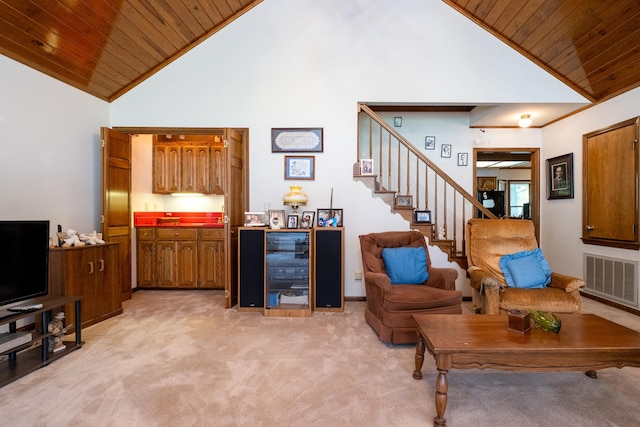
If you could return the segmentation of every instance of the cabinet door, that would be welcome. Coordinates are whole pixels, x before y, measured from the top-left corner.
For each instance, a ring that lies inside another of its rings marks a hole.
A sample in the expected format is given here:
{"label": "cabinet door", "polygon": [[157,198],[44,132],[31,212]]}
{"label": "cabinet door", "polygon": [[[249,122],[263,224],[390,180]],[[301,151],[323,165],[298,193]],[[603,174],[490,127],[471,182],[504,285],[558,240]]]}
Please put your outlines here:
{"label": "cabinet door", "polygon": [[169,145],[167,148],[167,165],[166,169],[167,175],[167,192],[169,193],[182,192],[181,183],[181,160],[180,155],[181,151],[179,146],[175,145]]}
{"label": "cabinet door", "polygon": [[178,282],[177,269],[177,242],[173,241],[157,241],[157,284],[161,287],[176,287]]}
{"label": "cabinet door", "polygon": [[191,146],[183,146],[181,149],[181,192],[195,192],[197,183],[196,170],[197,156],[195,147]]}
{"label": "cabinet door", "polygon": [[96,246],[94,250],[95,274],[95,314],[96,318],[108,317],[121,309],[121,292],[118,245],[110,245],[106,246]]}
{"label": "cabinet door", "polygon": [[197,243],[194,241],[181,241],[177,243],[177,280],[176,285],[179,287],[184,287],[193,288],[197,287]]}
{"label": "cabinet door", "polygon": [[211,148],[210,165],[211,165],[210,170],[211,178],[210,176],[211,189],[210,194],[224,194],[225,188],[225,156],[223,144],[216,144]]}
{"label": "cabinet door", "polygon": [[224,248],[224,240],[214,240],[210,241],[203,241],[198,243],[199,270],[198,281],[198,286],[204,288],[224,288],[225,267],[226,263]]}
{"label": "cabinet door", "polygon": [[209,194],[212,192],[211,176],[210,172],[211,168],[210,146],[194,146],[195,156],[195,180],[196,182],[194,191],[198,193]]}
{"label": "cabinet door", "polygon": [[153,193],[157,193],[164,194],[169,193],[168,176],[167,170],[168,160],[168,145],[154,145],[152,175],[152,189]]}
{"label": "cabinet door", "polygon": [[156,255],[155,252],[155,229],[148,227],[136,227],[136,267],[136,281],[138,287],[151,287],[155,286]]}

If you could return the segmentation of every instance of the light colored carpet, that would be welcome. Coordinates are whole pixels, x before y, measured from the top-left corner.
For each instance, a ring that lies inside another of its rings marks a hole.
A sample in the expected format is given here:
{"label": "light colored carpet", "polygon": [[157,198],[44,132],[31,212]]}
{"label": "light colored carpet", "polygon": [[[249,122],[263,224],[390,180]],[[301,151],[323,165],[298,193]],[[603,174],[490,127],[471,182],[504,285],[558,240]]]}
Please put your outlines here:
{"label": "light colored carpet", "polygon": [[[124,314],[83,330],[84,348],[0,389],[0,420],[4,426],[425,426],[433,424],[435,373],[432,357],[425,357],[422,381],[413,380],[414,345],[392,346],[381,344],[364,320],[363,302],[348,302],[344,313],[316,313],[310,318],[269,318],[257,313],[238,313],[236,309],[224,310],[221,291],[140,291],[124,304]],[[596,381],[579,372],[557,373],[523,373],[488,370],[452,370],[449,375],[449,400],[445,416],[449,426],[631,426],[640,423],[640,368],[602,369]],[[584,312],[593,312],[640,331],[640,318],[586,299]]]}

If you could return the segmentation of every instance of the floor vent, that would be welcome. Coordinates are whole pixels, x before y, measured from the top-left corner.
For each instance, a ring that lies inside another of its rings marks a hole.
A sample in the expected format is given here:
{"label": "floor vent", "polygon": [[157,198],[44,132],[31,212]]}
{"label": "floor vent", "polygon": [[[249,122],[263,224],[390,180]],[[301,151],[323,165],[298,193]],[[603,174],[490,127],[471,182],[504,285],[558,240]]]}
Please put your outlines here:
{"label": "floor vent", "polygon": [[586,288],[587,291],[611,300],[635,307],[638,307],[638,288],[637,279],[638,261],[619,259],[584,253],[584,273]]}

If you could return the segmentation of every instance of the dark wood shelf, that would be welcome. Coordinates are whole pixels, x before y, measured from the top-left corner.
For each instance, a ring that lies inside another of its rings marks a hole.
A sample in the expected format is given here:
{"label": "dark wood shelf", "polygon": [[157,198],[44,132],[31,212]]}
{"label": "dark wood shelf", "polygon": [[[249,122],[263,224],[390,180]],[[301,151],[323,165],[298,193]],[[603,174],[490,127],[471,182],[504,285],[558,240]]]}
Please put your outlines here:
{"label": "dark wood shelf", "polygon": [[[47,365],[73,351],[82,348],[81,333],[81,327],[79,326],[75,330],[75,341],[62,341],[67,348],[54,352],[48,352],[48,338],[51,334],[47,332],[34,330],[31,341],[4,353],[9,356],[7,360],[0,362],[0,387],[5,385],[34,371]],[[15,332],[17,320],[40,315],[40,319],[36,317],[36,325],[40,321],[39,326],[44,329],[52,317],[52,311],[71,303],[76,304],[75,317],[75,324],[80,326],[81,304],[81,298],[76,296],[62,296],[58,297],[49,297],[38,299],[35,303],[44,304],[42,308],[27,312],[10,312],[6,310],[0,311],[0,325],[8,324],[11,332]]]}

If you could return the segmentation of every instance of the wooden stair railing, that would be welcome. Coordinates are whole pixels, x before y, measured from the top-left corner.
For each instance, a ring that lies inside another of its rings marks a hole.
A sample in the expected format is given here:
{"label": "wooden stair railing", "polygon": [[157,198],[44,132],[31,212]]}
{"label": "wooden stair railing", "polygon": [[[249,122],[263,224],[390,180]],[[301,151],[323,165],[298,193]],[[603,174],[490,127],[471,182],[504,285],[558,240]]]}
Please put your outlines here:
{"label": "wooden stair railing", "polygon": [[[354,167],[354,175],[372,189],[374,195],[381,198],[390,205],[394,212],[400,214],[411,223],[412,228],[421,230],[430,240],[430,244],[438,246],[448,253],[450,260],[459,260],[461,265],[466,265],[465,238],[465,226],[468,219],[475,217],[497,218],[494,214],[446,173],[365,104],[359,103],[359,114],[358,163],[363,159],[373,159],[373,173],[364,175],[360,173],[359,168]],[[414,222],[414,211],[430,211],[431,224]]]}

